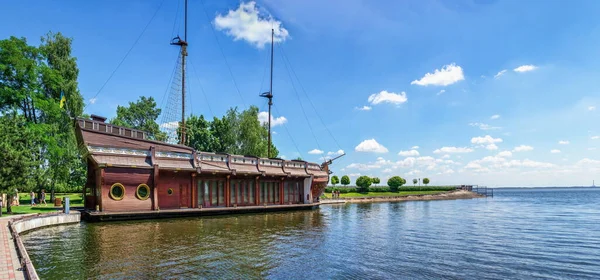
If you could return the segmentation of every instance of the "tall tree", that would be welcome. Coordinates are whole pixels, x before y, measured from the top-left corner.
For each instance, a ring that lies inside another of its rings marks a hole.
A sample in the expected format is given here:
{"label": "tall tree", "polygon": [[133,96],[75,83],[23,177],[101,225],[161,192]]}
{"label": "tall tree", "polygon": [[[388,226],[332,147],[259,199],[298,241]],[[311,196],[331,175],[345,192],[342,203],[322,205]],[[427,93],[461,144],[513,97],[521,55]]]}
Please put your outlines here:
{"label": "tall tree", "polygon": [[413,184],[414,186],[415,184],[415,187],[418,182],[418,181],[416,178],[412,180]]}
{"label": "tall tree", "polygon": [[[79,116],[83,110],[83,99],[79,92],[77,82],[78,70],[76,60],[71,54],[71,39],[65,37],[59,33],[49,33],[41,39],[42,44],[38,47],[28,45],[26,39],[12,37],[5,40],[0,40],[0,113],[4,115],[11,114],[17,114],[23,117],[26,123],[27,130],[31,132],[30,138],[33,147],[28,150],[32,155],[35,165],[31,167],[31,171],[35,174],[33,183],[37,189],[42,188],[53,189],[56,184],[76,188],[81,188],[72,182],[81,182],[82,174],[84,179],[86,175],[74,171],[81,168],[82,164],[75,140],[71,118]],[[65,95],[67,100],[66,105],[62,109],[59,103],[61,92]],[[20,176],[18,173],[11,176]]]}
{"label": "tall tree", "polygon": [[160,131],[159,125],[156,121],[161,112],[161,108],[157,108],[157,105],[153,97],[147,97],[141,96],[139,100],[135,102],[129,102],[129,106],[117,106],[117,116],[109,122],[115,125],[123,126],[148,132],[153,139],[160,141],[166,141],[166,133]]}
{"label": "tall tree", "polygon": [[423,184],[428,185],[430,183],[430,179],[428,178],[424,178],[423,180]]}

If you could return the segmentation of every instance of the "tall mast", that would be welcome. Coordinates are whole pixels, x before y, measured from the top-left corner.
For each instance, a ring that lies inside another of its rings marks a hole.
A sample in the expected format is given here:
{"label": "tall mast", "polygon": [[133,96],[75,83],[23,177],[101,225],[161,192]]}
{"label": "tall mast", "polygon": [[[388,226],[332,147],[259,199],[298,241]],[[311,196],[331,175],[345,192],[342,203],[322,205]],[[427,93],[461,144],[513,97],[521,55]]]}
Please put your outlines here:
{"label": "tall mast", "polygon": [[269,100],[268,106],[269,105],[268,115],[268,158],[272,157],[271,156],[270,152],[271,148],[271,110],[273,94],[272,95],[273,79],[273,60],[274,40],[274,29],[272,29],[271,55],[270,79],[270,91],[268,92],[262,93],[260,96],[270,99]]}
{"label": "tall mast", "polygon": [[185,119],[185,82],[186,58],[188,54],[187,49],[188,44],[187,41],[187,20],[188,0],[183,0],[185,1],[184,22],[184,38],[183,40],[178,36],[172,39],[171,45],[176,45],[180,46],[181,51],[182,71],[182,86],[181,90],[182,94],[182,105],[181,126],[181,131],[180,144],[184,146],[186,142]]}

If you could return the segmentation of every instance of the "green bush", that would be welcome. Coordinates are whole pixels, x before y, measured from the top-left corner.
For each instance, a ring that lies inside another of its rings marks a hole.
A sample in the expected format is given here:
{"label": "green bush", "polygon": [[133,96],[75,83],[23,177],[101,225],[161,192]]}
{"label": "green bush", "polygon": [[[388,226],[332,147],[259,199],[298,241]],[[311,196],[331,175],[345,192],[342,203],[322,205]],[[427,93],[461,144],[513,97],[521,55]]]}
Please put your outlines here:
{"label": "green bush", "polygon": [[335,186],[335,185],[339,183],[339,179],[338,176],[335,175],[331,177],[331,184]]}
{"label": "green bush", "polygon": [[345,186],[349,185],[350,183],[350,179],[347,175],[343,175],[345,176],[342,176],[341,180],[341,184]]}
{"label": "green bush", "polygon": [[390,178],[389,178],[387,182],[388,185],[391,192],[397,192],[399,187],[403,185],[405,182],[405,180],[399,176],[394,176]]}
{"label": "green bush", "polygon": [[369,190],[369,192],[390,192],[390,188],[388,187],[370,187]]}
{"label": "green bush", "polygon": [[360,176],[356,181],[356,185],[359,187],[358,191],[364,193],[369,192],[369,187],[372,183],[372,178],[367,176]]}

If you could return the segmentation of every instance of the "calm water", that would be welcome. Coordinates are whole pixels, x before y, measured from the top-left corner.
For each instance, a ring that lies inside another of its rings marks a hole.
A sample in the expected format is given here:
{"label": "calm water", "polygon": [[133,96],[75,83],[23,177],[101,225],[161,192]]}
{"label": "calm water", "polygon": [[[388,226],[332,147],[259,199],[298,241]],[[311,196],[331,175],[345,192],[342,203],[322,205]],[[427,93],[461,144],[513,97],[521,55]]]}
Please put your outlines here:
{"label": "calm water", "polygon": [[222,217],[74,225],[38,230],[24,236],[25,245],[42,279],[85,278],[115,279],[180,278],[246,279],[261,278],[284,279],[321,279],[325,278],[380,279],[600,279],[600,190],[576,189],[508,190],[496,190],[494,198],[467,200],[353,204],[338,206],[323,206],[318,210]]}

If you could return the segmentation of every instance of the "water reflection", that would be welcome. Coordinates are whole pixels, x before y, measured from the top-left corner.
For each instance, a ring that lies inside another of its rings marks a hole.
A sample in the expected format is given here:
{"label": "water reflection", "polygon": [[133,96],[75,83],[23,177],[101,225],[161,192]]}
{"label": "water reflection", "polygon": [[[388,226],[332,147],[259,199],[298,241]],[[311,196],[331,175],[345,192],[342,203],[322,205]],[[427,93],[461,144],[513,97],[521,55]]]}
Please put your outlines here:
{"label": "water reflection", "polygon": [[236,279],[340,279],[534,279],[539,278],[600,279],[600,203],[600,191],[570,190],[566,193],[560,191],[533,193],[520,191],[495,193],[494,199],[369,203],[323,206],[317,210],[203,218],[90,224],[42,229],[23,236],[26,247],[42,279],[116,279],[181,278]]}

